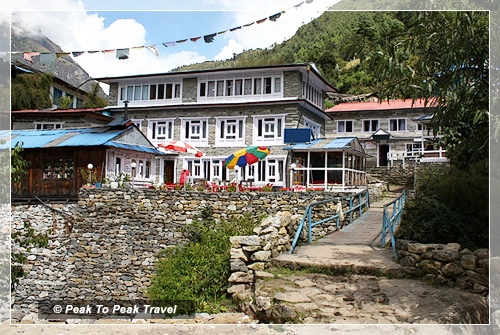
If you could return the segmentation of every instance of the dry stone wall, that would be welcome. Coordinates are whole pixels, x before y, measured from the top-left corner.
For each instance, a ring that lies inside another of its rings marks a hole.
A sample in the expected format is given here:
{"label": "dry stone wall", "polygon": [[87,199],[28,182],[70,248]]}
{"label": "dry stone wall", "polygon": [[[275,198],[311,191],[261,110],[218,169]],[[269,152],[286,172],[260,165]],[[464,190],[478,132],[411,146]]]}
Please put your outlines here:
{"label": "dry stone wall", "polygon": [[489,286],[489,253],[488,249],[478,249],[474,251],[467,249],[462,249],[461,245],[457,243],[441,244],[423,244],[405,240],[397,240],[396,246],[397,250],[399,263],[403,266],[406,273],[440,285],[455,286],[467,290],[471,290],[475,293],[480,294],[487,295]]}
{"label": "dry stone wall", "polygon": [[[294,193],[290,192],[234,193],[226,192],[220,193],[146,190],[130,189],[96,189],[80,189],[78,205],[58,205],[62,211],[76,214],[76,222],[70,235],[65,233],[65,221],[42,206],[13,206],[13,230],[21,235],[25,234],[24,222],[28,221],[37,233],[48,233],[48,245],[43,248],[15,244],[12,251],[26,255],[26,263],[22,265],[27,275],[19,281],[15,291],[14,305],[23,312],[36,311],[36,301],[47,297],[61,299],[72,298],[98,299],[103,298],[126,299],[143,298],[154,273],[157,252],[185,241],[185,236],[178,230],[200,216],[202,207],[211,206],[215,219],[226,219],[246,213],[256,215],[287,212],[294,217],[293,225],[287,225],[285,236],[281,228],[277,229],[279,245],[271,243],[258,257],[274,256],[276,252],[287,250],[308,203],[344,196],[348,193],[339,194],[318,192]],[[327,204],[324,208],[313,212],[313,219],[318,220],[335,214],[334,207]],[[314,238],[318,238],[336,229],[336,223],[312,229]],[[349,202],[344,201],[343,206],[346,211]],[[380,190],[374,190],[373,195],[380,194]],[[351,219],[346,214],[345,224]],[[274,237],[276,232],[270,228]]]}

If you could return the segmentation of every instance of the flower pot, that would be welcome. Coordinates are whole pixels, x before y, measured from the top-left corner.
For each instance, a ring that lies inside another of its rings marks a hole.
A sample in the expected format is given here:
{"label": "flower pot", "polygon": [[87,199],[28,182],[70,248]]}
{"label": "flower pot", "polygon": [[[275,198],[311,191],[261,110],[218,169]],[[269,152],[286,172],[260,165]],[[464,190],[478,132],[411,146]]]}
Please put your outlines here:
{"label": "flower pot", "polygon": [[115,181],[114,181],[110,183],[111,188],[114,189],[118,188],[119,187],[119,183]]}
{"label": "flower pot", "polygon": [[123,187],[126,188],[131,188],[131,182],[125,181],[127,182],[123,182]]}

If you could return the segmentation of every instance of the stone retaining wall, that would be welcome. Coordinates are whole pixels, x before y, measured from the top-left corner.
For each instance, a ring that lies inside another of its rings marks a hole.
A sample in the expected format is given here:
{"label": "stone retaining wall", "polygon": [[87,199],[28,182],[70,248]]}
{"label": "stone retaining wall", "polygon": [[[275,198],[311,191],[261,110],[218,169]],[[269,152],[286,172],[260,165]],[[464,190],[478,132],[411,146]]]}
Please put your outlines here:
{"label": "stone retaining wall", "polygon": [[[113,298],[118,299],[143,298],[155,269],[156,256],[159,251],[186,241],[179,229],[198,217],[203,207],[211,206],[215,219],[226,219],[248,213],[259,215],[267,213],[288,212],[295,217],[293,226],[287,226],[288,239],[283,235],[283,244],[270,246],[271,253],[285,250],[298,226],[299,221],[309,203],[346,195],[320,192],[219,193],[120,189],[80,189],[78,205],[55,205],[69,213],[76,212],[76,223],[70,236],[65,234],[64,221],[60,215],[53,216],[51,211],[41,206],[13,206],[13,230],[25,235],[24,221],[28,221],[37,233],[47,232],[56,226],[55,232],[50,232],[48,247],[22,246],[14,243],[13,252],[25,254],[27,260],[23,267],[28,275],[19,281],[14,298],[15,305],[26,312],[36,310],[34,302],[43,297],[66,298],[85,297],[86,299]],[[313,219],[318,220],[336,214],[333,205],[327,205],[323,208],[313,211]],[[334,222],[313,229],[314,239],[337,229]],[[372,201],[381,193],[381,188],[374,187]],[[347,201],[343,201],[344,211],[348,205]],[[346,215],[345,224],[351,219]]]}
{"label": "stone retaining wall", "polygon": [[466,290],[471,290],[475,293],[487,296],[489,287],[489,253],[488,249],[478,249],[473,251],[461,248],[460,244],[455,243],[443,244],[423,244],[405,240],[397,240],[396,246],[398,255],[399,263],[403,266],[406,273],[440,285],[456,286]]}

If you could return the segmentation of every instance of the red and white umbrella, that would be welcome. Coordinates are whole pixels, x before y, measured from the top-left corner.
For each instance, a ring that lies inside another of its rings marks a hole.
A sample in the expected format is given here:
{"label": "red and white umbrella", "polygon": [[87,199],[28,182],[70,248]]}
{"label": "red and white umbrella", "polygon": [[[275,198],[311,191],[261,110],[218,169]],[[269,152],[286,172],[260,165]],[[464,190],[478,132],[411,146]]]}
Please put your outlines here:
{"label": "red and white umbrella", "polygon": [[201,157],[205,154],[193,146],[185,142],[179,141],[173,141],[171,142],[170,142],[158,144],[158,146],[168,150],[172,150],[176,151],[181,152],[191,153],[195,155],[195,157]]}

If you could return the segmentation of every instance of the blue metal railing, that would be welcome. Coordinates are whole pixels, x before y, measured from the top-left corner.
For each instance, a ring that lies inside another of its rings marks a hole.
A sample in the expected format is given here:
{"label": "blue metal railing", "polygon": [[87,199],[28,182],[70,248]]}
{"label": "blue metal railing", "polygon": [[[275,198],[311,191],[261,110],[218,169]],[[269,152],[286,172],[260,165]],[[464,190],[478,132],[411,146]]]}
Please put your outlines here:
{"label": "blue metal railing", "polygon": [[[370,202],[368,189],[357,194],[312,203],[308,205],[298,228],[293,242],[289,253],[292,253],[304,228],[304,225],[307,218],[308,228],[308,235],[309,243],[312,243],[312,228],[318,225],[326,222],[332,220],[336,220],[336,225],[338,229],[340,223],[339,214],[340,213],[336,213],[335,215],[316,222],[312,222],[312,211],[313,207],[324,204],[334,202],[338,202],[344,199],[349,199],[349,209],[343,213],[345,217],[348,213],[350,216],[350,222],[352,222],[352,218],[353,212],[359,209],[360,217],[362,213],[363,205],[367,208],[370,207]],[[356,197],[359,199],[357,206],[353,206],[353,202]],[[365,196],[365,200],[363,202],[362,198],[363,194]]]}
{"label": "blue metal railing", "polygon": [[[404,190],[401,195],[396,199],[388,204],[384,205],[383,214],[382,244],[382,247],[385,247],[386,243],[385,242],[386,235],[388,230],[390,235],[391,243],[396,261],[397,259],[397,255],[394,236],[395,231],[397,226],[399,226],[402,214],[403,214],[403,208],[406,201],[406,193]],[[389,215],[388,209],[392,204],[392,215]]]}

